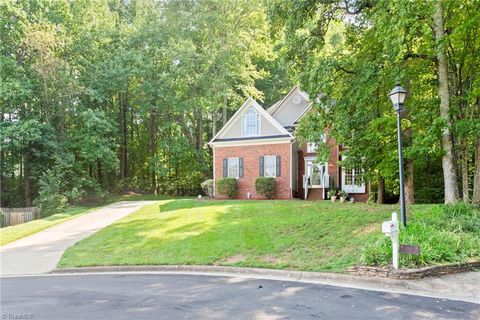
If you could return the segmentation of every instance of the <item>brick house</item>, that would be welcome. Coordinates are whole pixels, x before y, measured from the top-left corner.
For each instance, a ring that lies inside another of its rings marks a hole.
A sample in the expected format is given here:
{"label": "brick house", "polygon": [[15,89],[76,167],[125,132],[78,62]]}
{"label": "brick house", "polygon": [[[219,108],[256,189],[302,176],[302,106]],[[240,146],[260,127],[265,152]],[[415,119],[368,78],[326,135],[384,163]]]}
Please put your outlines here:
{"label": "brick house", "polygon": [[285,97],[267,109],[262,108],[254,99],[248,98],[226,124],[212,139],[208,144],[213,150],[213,178],[215,182],[215,197],[222,198],[216,191],[216,184],[218,180],[227,177],[233,177],[238,179],[237,199],[263,199],[255,190],[255,179],[260,176],[276,177],[276,193],[273,198],[282,199],[300,198],[305,199],[326,199],[329,187],[335,187],[346,192],[357,201],[366,201],[368,197],[367,187],[362,178],[360,169],[345,169],[339,166],[338,162],[341,158],[342,147],[337,144],[333,138],[326,139],[331,152],[328,163],[316,163],[316,144],[310,143],[301,147],[295,139],[295,129],[301,119],[311,108],[311,103],[307,94],[295,86]]}

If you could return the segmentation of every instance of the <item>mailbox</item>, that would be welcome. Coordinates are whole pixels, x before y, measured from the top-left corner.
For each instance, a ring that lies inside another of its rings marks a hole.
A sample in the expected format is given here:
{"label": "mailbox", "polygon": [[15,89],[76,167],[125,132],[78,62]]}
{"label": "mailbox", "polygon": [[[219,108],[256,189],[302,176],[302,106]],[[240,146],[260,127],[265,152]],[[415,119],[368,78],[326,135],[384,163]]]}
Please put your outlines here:
{"label": "mailbox", "polygon": [[396,271],[398,268],[398,257],[399,237],[399,233],[397,213],[393,211],[392,215],[392,219],[389,221],[383,222],[382,227],[382,231],[385,235],[391,239],[392,243],[392,261],[393,267]]}
{"label": "mailbox", "polygon": [[393,233],[398,232],[398,223],[395,221],[391,220],[389,221],[383,222],[382,227],[382,232],[386,234],[387,235],[389,235]]}

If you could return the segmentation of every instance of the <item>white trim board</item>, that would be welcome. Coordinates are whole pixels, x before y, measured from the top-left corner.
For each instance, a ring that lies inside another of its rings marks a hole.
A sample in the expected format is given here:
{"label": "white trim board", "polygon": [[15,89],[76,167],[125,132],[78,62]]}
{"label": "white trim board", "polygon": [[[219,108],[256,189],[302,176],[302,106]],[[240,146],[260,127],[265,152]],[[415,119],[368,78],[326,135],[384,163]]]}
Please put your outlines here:
{"label": "white trim board", "polygon": [[294,137],[281,137],[283,138],[261,139],[256,139],[258,140],[253,139],[236,141],[229,141],[211,142],[208,144],[212,147],[220,147],[243,146],[256,145],[273,144],[277,144],[290,143],[294,141]]}
{"label": "white trim board", "polygon": [[250,96],[243,104],[235,113],[229,120],[221,130],[211,139],[208,145],[212,146],[212,145],[216,144],[215,139],[223,135],[226,131],[230,129],[231,127],[239,117],[243,115],[244,111],[250,107],[254,107],[260,115],[264,117],[268,121],[277,129],[283,134],[287,135],[292,138],[293,138],[290,132],[281,125],[264,109],[252,98]]}
{"label": "white trim board", "polygon": [[300,89],[298,85],[295,85],[280,102],[281,103],[277,103],[275,107],[270,111],[270,113],[272,116],[283,106],[284,106],[285,101],[295,92],[298,92],[305,100],[309,101],[309,99],[308,94],[307,94]]}

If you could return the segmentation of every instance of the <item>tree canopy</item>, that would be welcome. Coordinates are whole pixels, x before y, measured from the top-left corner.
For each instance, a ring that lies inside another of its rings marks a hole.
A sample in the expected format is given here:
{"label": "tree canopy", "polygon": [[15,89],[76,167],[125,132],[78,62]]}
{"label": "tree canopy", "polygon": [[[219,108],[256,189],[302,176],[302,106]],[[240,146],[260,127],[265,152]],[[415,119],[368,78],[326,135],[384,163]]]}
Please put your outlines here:
{"label": "tree canopy", "polygon": [[[480,97],[479,38],[480,4],[478,0],[395,1],[345,0],[318,1],[260,0],[175,0],[171,1],[125,0],[5,0],[0,5],[0,195],[0,206],[29,206],[48,192],[56,193],[60,202],[72,202],[84,197],[98,197],[107,192],[138,191],[177,195],[199,193],[201,183],[212,175],[212,153],[206,144],[249,95],[270,106],[295,83],[308,92],[315,106],[298,128],[299,140],[322,142],[321,133],[328,126],[331,138],[348,147],[343,165],[361,163],[366,175],[378,188],[378,195],[398,193],[395,114],[386,95],[398,80],[409,92],[406,112],[403,116],[407,198],[409,202],[470,201],[480,204]],[[327,157],[328,149],[321,145],[319,158]]]}

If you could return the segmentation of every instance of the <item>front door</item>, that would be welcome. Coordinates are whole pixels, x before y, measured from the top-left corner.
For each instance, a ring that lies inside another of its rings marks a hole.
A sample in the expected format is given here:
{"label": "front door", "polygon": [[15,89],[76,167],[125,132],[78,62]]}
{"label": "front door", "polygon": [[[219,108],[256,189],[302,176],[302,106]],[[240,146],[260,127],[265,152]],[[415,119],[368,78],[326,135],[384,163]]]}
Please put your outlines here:
{"label": "front door", "polygon": [[306,160],[305,173],[308,178],[309,176],[310,184],[309,182],[309,187],[314,188],[319,188],[324,187],[325,178],[326,170],[326,165],[319,164],[314,162],[314,160]]}

